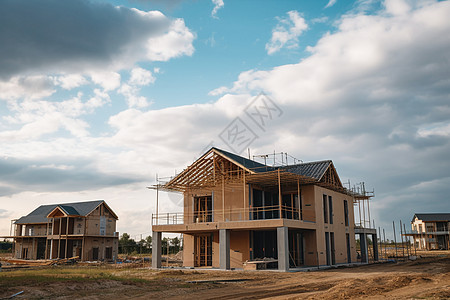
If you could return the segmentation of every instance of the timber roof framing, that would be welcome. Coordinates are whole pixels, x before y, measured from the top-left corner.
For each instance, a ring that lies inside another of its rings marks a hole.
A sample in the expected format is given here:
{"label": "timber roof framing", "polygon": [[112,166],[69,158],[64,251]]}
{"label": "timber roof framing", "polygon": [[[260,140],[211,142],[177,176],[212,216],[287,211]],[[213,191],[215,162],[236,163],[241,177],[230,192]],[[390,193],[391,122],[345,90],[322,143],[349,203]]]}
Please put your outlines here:
{"label": "timber roof framing", "polygon": [[267,166],[243,157],[213,147],[191,165],[165,184],[159,184],[158,188],[166,190],[183,192],[191,188],[203,188],[212,187],[223,183],[221,182],[230,183],[235,182],[256,184],[261,186],[296,185],[314,184],[340,192],[355,196],[354,193],[343,187],[335,168],[331,160],[320,161],[287,166],[275,167]]}

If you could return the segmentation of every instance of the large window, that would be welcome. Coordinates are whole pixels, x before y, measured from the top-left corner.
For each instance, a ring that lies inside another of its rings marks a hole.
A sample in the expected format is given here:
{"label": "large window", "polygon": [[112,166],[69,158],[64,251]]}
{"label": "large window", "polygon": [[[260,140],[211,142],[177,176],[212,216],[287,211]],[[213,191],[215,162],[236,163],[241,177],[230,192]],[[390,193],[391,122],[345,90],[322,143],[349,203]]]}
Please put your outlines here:
{"label": "large window", "polygon": [[199,197],[194,197],[194,222],[198,223],[203,222],[212,222],[212,196],[201,196]]}

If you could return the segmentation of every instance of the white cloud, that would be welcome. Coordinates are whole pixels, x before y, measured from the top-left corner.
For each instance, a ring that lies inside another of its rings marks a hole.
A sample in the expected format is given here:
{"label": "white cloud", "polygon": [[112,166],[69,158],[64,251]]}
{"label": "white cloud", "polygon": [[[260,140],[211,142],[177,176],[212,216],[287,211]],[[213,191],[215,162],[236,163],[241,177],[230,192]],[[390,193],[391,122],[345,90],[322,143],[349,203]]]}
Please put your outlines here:
{"label": "white cloud", "polygon": [[285,47],[290,49],[298,47],[298,37],[309,27],[306,23],[304,18],[296,11],[290,11],[287,13],[288,17],[282,18],[278,18],[279,22],[276,26],[272,31],[272,36],[270,41],[266,45],[266,50],[269,55],[273,54]]}
{"label": "white cloud", "polygon": [[224,5],[224,4],[223,0],[212,0],[212,2],[214,5],[214,7],[211,13],[211,16],[214,18],[218,18],[217,15],[218,10],[222,8]]}
{"label": "white cloud", "polygon": [[141,87],[155,82],[155,78],[150,71],[142,68],[135,68],[130,71],[131,76],[127,83],[122,84],[118,92],[124,96],[127,102],[129,108],[143,108],[147,107],[151,104],[146,97],[140,95]]}
{"label": "white cloud", "polygon": [[403,15],[409,12],[411,8],[407,2],[403,0],[385,0],[384,3],[385,8],[387,13],[389,13],[395,15]]}
{"label": "white cloud", "polygon": [[155,61],[166,61],[172,58],[187,55],[189,56],[193,54],[194,50],[192,43],[196,36],[185,26],[183,19],[177,19],[172,22],[167,33],[164,35],[154,38],[148,39],[146,46],[146,56],[148,60]]}
{"label": "white cloud", "polygon": [[336,5],[334,4],[338,1],[336,0],[329,0],[329,1],[325,7],[325,8],[332,7],[330,6]]}
{"label": "white cloud", "polygon": [[156,78],[152,75],[151,71],[143,69],[144,68],[135,68],[131,70],[131,76],[129,80],[129,84],[139,86],[144,86],[154,82]]}
{"label": "white cloud", "polygon": [[0,100],[5,100],[9,101],[24,98],[29,100],[32,99],[40,99],[52,95],[55,91],[52,80],[50,77],[42,75],[36,75],[32,76],[15,76],[6,81],[0,81]]}
{"label": "white cloud", "polygon": [[109,95],[103,91],[95,88],[94,95],[88,100],[83,102],[83,94],[80,92],[73,98],[56,102],[41,100],[26,100],[16,103],[11,103],[9,106],[10,114],[3,117],[3,122],[17,128],[6,130],[0,132],[0,141],[18,142],[27,140],[29,141],[38,139],[45,135],[56,133],[61,129],[65,129],[73,136],[77,138],[81,137],[85,137],[89,135],[88,130],[89,126],[87,122],[81,119],[82,116],[93,113],[98,108],[110,102]]}
{"label": "white cloud", "polygon": [[55,77],[55,83],[56,85],[60,85],[63,89],[70,90],[79,87],[88,83],[88,82],[85,77],[79,74],[69,74],[67,75],[63,75]]}
{"label": "white cloud", "polygon": [[98,71],[96,72],[91,72],[90,76],[93,82],[99,85],[106,91],[114,90],[118,88],[120,86],[121,78],[120,74],[116,72]]}
{"label": "white cloud", "polygon": [[144,108],[150,105],[146,97],[138,95],[140,94],[140,88],[134,85],[126,84],[122,84],[122,85],[118,91],[118,93],[122,94],[125,98],[129,107],[132,108],[134,107],[139,108]]}

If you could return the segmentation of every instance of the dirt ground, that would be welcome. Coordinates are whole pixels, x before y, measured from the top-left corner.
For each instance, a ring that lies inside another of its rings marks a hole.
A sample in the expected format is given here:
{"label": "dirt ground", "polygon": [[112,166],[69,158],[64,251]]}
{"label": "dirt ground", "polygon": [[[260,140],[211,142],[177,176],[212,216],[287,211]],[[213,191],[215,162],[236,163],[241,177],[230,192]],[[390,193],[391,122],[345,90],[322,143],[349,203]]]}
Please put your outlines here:
{"label": "dirt ground", "polygon": [[[37,271],[29,270],[11,271],[0,273],[0,297],[6,297],[20,291],[25,291],[13,299],[158,299],[309,299],[450,299],[450,252],[407,262],[375,264],[348,268],[340,268],[307,272],[283,273],[272,271],[226,271],[204,270],[168,270],[156,271],[144,268],[122,266],[118,267],[109,266],[86,269],[80,266],[61,266]],[[40,276],[29,276],[34,272]]]}

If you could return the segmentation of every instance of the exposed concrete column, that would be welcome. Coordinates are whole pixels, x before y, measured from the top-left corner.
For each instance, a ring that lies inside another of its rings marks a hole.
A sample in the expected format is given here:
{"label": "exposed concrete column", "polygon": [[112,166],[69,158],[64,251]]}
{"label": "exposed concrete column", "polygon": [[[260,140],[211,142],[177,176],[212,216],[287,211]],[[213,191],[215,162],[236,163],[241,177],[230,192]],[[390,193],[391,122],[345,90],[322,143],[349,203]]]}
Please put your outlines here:
{"label": "exposed concrete column", "polygon": [[230,230],[224,229],[220,229],[219,232],[219,253],[220,269],[225,270],[229,270],[230,268]]}
{"label": "exposed concrete column", "polygon": [[278,227],[277,230],[277,238],[278,260],[278,270],[281,271],[285,271],[285,272],[289,270],[289,254],[288,233],[288,227]]}
{"label": "exposed concrete column", "polygon": [[368,263],[368,255],[367,240],[367,236],[365,233],[361,233],[360,236],[360,240],[361,258],[361,262],[364,263]]}
{"label": "exposed concrete column", "polygon": [[162,233],[153,231],[152,236],[152,268],[157,269],[157,268],[161,268],[161,241]]}
{"label": "exposed concrete column", "polygon": [[378,261],[379,260],[378,251],[378,245],[377,234],[373,234],[372,237],[373,247],[373,251],[374,261]]}

